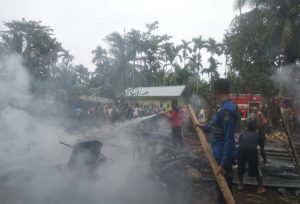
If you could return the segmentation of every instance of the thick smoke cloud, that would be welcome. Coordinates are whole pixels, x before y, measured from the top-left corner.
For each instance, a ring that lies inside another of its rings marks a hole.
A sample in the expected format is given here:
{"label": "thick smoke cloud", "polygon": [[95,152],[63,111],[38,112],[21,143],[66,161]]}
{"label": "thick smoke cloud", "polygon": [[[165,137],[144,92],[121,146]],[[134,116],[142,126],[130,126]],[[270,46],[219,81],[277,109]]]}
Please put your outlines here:
{"label": "thick smoke cloud", "polygon": [[[13,55],[0,57],[0,130],[0,198],[2,204],[40,204],[65,203],[80,204],[85,203],[89,204],[98,203],[108,204],[141,203],[182,203],[186,199],[181,195],[173,195],[153,179],[147,157],[133,157],[134,143],[132,134],[133,130],[129,124],[117,124],[97,129],[88,129],[77,134],[65,132],[65,128],[61,126],[58,118],[47,117],[35,114],[41,108],[36,104],[47,104],[47,100],[35,104],[35,97],[31,94],[29,84],[30,78],[26,71],[21,65],[21,57]],[[110,159],[99,168],[95,174],[89,176],[76,172],[71,171],[66,167],[72,148],[59,144],[60,140],[72,145],[81,140],[89,138],[100,140],[103,144],[103,154]],[[154,129],[167,135],[170,131],[167,122],[160,122],[161,130]],[[165,200],[171,197],[175,201]]]}
{"label": "thick smoke cloud", "polygon": [[[300,100],[300,67],[297,63],[292,65],[287,65],[282,67],[270,78],[276,83],[280,86],[280,90],[283,92],[278,94],[280,94],[287,95],[294,98],[296,102]],[[299,108],[299,104],[295,104],[298,106]],[[299,116],[298,114],[298,119],[300,119]]]}
{"label": "thick smoke cloud", "polygon": [[294,90],[299,88],[300,66],[299,64],[294,64],[290,65],[286,65],[282,67],[279,69],[278,70],[272,78],[275,82],[280,83],[288,88],[293,91]]}
{"label": "thick smoke cloud", "polygon": [[[42,175],[49,171],[49,166],[54,166],[64,162],[67,156],[65,149],[57,144],[58,138],[66,136],[66,134],[62,128],[55,126],[51,120],[34,116],[31,112],[34,99],[30,93],[29,88],[29,76],[21,64],[21,58],[15,55],[1,56],[0,79],[0,126],[1,130],[0,137],[0,170],[1,186],[7,188],[7,198],[1,201],[2,203],[36,203],[40,203],[37,195],[41,195],[46,192],[38,193],[47,189],[43,183],[36,185],[42,177],[47,178],[49,175]],[[24,200],[29,199],[28,202],[24,202]]]}
{"label": "thick smoke cloud", "polygon": [[296,64],[292,65],[287,65],[280,68],[271,78],[273,81],[282,87],[283,91],[286,90],[288,91],[289,95],[293,95],[294,97],[299,98],[300,96],[300,89],[299,91],[300,83],[300,66]]}

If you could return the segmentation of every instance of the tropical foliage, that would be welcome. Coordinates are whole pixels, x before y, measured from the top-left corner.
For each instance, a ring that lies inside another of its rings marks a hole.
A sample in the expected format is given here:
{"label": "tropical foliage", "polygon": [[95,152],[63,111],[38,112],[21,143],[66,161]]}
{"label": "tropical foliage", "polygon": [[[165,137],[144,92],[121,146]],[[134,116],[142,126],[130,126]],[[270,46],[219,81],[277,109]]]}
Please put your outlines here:
{"label": "tropical foliage", "polygon": [[[109,46],[95,45],[95,49],[91,51],[94,68],[88,68],[82,65],[74,65],[73,57],[69,51],[63,48],[61,43],[57,41],[51,28],[39,22],[27,20],[4,22],[6,29],[1,32],[0,53],[13,52],[22,56],[23,63],[33,79],[31,85],[32,91],[41,94],[58,91],[63,92],[73,97],[84,92],[112,98],[118,96],[128,87],[149,86],[164,86],[185,84],[187,88],[187,94],[201,94],[209,97],[212,83],[222,75],[219,68],[221,64],[219,56],[225,56],[226,62],[225,76],[233,83],[233,92],[240,93],[261,93],[267,96],[278,94],[278,86],[271,77],[276,73],[285,69],[294,69],[291,73],[299,69],[300,51],[300,0],[236,0],[234,7],[239,11],[239,15],[235,17],[226,32],[222,43],[218,42],[212,38],[204,39],[201,35],[188,40],[181,40],[179,44],[174,43],[171,36],[158,34],[158,22],[147,24],[144,30],[133,29],[125,33],[113,32],[105,37],[104,43]],[[242,13],[245,6],[251,9],[247,13]]]}
{"label": "tropical foliage", "polygon": [[[240,92],[253,93],[262,93],[267,96],[272,96],[278,93],[278,84],[274,83],[271,76],[290,68],[299,69],[299,66],[285,66],[299,63],[300,55],[300,1],[296,0],[280,0],[276,1],[268,0],[236,0],[235,7],[240,11],[240,15],[235,18],[226,33],[224,39],[224,44],[225,54],[228,60],[229,71],[228,75],[235,76],[238,80],[234,83],[239,83],[238,87]],[[242,13],[242,9],[245,5],[253,9],[246,13]],[[298,70],[288,71],[290,74]]]}

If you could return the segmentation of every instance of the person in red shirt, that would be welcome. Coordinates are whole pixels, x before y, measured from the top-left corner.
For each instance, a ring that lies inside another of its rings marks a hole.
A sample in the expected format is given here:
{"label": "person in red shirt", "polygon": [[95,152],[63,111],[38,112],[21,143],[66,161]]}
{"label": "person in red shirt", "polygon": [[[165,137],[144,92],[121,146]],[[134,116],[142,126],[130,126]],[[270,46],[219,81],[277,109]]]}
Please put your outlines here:
{"label": "person in red shirt", "polygon": [[181,148],[183,147],[182,132],[182,124],[181,111],[179,107],[178,106],[178,101],[175,99],[173,99],[171,104],[172,110],[170,113],[160,113],[163,115],[171,122],[172,130],[172,139],[173,143],[176,148]]}

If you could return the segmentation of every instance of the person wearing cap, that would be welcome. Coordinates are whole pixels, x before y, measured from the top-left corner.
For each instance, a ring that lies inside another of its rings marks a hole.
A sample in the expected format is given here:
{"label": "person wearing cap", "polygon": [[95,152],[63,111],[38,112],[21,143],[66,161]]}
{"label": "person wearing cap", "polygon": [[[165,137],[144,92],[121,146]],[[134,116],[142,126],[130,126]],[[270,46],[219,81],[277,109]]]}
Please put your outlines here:
{"label": "person wearing cap", "polygon": [[[236,124],[238,116],[238,110],[237,105],[232,102],[229,97],[230,92],[229,81],[225,79],[218,79],[214,85],[215,97],[219,107],[216,113],[214,114],[210,123],[206,124],[200,122],[196,125],[204,130],[204,132],[208,132],[212,133],[212,140],[211,145],[214,157],[219,165],[218,170],[218,174],[222,174],[224,177],[230,190],[232,190],[232,183],[233,175],[232,166],[237,152],[236,148],[235,139]],[[226,202],[221,191],[217,185],[218,195],[218,200],[219,204],[225,204]]]}

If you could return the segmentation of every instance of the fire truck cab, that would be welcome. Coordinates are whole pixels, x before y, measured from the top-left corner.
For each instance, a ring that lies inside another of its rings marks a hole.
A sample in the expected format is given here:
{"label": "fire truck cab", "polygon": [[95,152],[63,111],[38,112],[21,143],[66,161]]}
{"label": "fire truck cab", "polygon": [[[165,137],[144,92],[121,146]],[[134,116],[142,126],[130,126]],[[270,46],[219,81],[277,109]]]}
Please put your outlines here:
{"label": "fire truck cab", "polygon": [[254,107],[258,108],[258,110],[260,109],[263,101],[263,97],[259,94],[251,95],[253,94],[230,94],[230,99],[237,105],[239,110],[241,114],[241,120],[245,121],[247,119],[247,115],[251,110]]}

